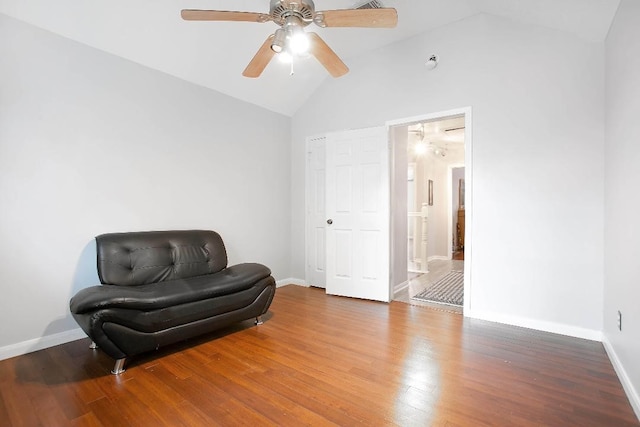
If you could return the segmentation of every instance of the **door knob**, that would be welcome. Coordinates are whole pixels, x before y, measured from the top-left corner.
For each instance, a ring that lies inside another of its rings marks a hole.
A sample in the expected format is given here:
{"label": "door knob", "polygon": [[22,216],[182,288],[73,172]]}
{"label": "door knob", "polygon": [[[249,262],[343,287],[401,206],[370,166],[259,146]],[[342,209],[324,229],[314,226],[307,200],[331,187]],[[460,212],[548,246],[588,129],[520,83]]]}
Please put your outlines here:
{"label": "door knob", "polygon": [[328,219],[327,222],[327,224],[331,225],[333,222],[333,220],[332,219]]}

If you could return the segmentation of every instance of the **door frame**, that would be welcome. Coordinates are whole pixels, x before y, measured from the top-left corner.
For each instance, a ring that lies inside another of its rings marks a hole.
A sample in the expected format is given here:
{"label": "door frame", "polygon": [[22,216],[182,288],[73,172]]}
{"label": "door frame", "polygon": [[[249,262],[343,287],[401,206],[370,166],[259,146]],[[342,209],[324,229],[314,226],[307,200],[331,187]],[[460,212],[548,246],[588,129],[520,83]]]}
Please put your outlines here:
{"label": "door frame", "polygon": [[[464,273],[464,295],[463,312],[465,316],[471,312],[472,302],[472,269],[473,247],[473,175],[472,106],[465,107],[387,121],[386,126],[389,134],[391,134],[391,128],[410,125],[426,121],[435,121],[454,116],[464,116],[465,120],[465,196],[465,250]],[[391,209],[390,216],[391,226],[396,218],[397,214],[394,209]],[[390,264],[394,258],[393,245],[391,245]],[[394,207],[393,200],[393,193],[391,192],[390,206]],[[393,280],[390,280],[390,292],[393,292]],[[394,172],[392,168],[390,177],[394,177]],[[391,190],[393,182],[389,182],[389,187]],[[393,163],[389,167],[394,168]],[[390,236],[392,240],[394,236]]]}

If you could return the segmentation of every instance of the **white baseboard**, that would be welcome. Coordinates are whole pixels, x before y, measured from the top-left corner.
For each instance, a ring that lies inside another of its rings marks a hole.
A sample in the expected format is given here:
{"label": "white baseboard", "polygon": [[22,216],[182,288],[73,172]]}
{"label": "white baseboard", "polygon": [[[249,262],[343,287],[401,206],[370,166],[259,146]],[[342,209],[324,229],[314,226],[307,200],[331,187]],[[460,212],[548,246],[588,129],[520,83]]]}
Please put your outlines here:
{"label": "white baseboard", "polygon": [[22,355],[58,345],[88,337],[80,328],[75,329],[55,334],[33,339],[6,346],[0,348],[0,360],[2,360]]}
{"label": "white baseboard", "polygon": [[407,280],[395,286],[393,290],[394,296],[408,287],[410,282],[411,281]]}
{"label": "white baseboard", "polygon": [[475,310],[464,310],[464,316],[477,319],[489,321],[536,330],[601,342],[602,340],[602,333],[601,331],[582,328],[564,324],[514,316],[490,312],[482,312]]}
{"label": "white baseboard", "polygon": [[449,256],[450,257],[444,256],[431,256],[426,260],[429,262],[431,262],[435,260],[450,260],[453,259]]}
{"label": "white baseboard", "polygon": [[634,411],[637,417],[640,419],[640,395],[633,385],[625,369],[617,355],[611,343],[605,334],[603,334],[602,341],[604,347],[623,387]]}
{"label": "white baseboard", "polygon": [[305,280],[301,279],[291,278],[286,278],[288,279],[284,279],[276,281],[276,288],[281,287],[287,285],[294,285],[306,287],[309,287]]}

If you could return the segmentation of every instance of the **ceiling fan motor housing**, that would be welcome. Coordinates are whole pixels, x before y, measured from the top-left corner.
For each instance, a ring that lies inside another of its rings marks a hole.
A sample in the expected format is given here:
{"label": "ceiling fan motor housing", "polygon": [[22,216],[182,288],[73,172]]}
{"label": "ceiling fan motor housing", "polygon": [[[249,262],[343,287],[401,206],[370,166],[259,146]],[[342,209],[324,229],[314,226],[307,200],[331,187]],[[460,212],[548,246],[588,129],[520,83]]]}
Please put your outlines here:
{"label": "ceiling fan motor housing", "polygon": [[312,0],[271,0],[270,5],[270,10],[269,14],[272,20],[279,25],[282,26],[287,22],[287,18],[293,16],[298,17],[302,26],[307,26],[313,21],[315,13],[315,6]]}

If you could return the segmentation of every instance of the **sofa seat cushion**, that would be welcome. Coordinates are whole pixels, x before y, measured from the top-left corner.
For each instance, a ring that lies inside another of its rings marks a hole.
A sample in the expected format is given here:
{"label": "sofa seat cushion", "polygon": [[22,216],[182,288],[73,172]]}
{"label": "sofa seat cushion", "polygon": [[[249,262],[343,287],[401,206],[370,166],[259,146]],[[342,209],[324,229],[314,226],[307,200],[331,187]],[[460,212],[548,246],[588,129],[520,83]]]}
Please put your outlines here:
{"label": "sofa seat cushion", "polygon": [[[142,333],[153,333],[219,316],[223,316],[241,310],[259,300],[263,294],[272,292],[269,288],[273,285],[273,278],[269,277],[260,281],[250,288],[233,294],[181,304],[150,311],[145,311],[117,308],[110,308],[98,310],[91,314],[91,321],[104,325],[115,324]],[[102,326],[107,328],[111,326]]]}
{"label": "sofa seat cushion", "polygon": [[254,263],[245,263],[232,266],[216,273],[182,279],[171,280],[143,285],[133,286],[102,285],[86,288],[78,292],[71,300],[70,307],[72,313],[78,314],[87,313],[98,309],[113,308],[149,311],[216,297],[237,293],[250,288],[262,279],[271,275],[270,269],[263,265]]}

